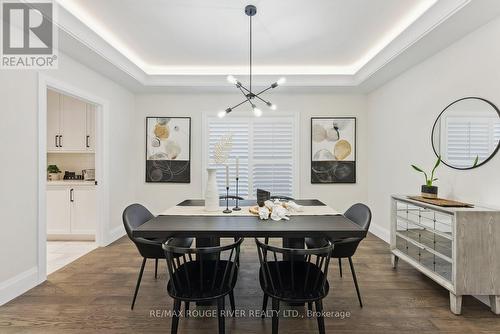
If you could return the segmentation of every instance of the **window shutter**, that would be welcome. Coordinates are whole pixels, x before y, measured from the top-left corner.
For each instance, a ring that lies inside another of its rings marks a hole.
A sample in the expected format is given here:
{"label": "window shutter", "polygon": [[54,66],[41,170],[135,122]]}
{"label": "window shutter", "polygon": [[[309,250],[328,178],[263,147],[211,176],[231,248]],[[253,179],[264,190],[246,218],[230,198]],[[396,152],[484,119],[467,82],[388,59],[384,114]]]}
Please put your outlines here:
{"label": "window shutter", "polygon": [[293,119],[284,117],[277,119],[257,120],[254,122],[253,151],[253,158],[254,164],[252,168],[252,173],[254,189],[261,188],[269,191],[273,194],[291,196],[293,195],[293,132],[294,128]]}
{"label": "window shutter", "polygon": [[479,155],[479,162],[487,159],[496,146],[494,143],[497,130],[495,130],[497,125],[492,123],[490,119],[486,118],[451,117],[447,117],[447,145],[446,152],[447,160],[453,165],[459,167],[470,167],[471,163]]}
{"label": "window shutter", "polygon": [[209,118],[207,123],[208,131],[208,143],[209,161],[208,166],[217,168],[217,178],[220,195],[225,194],[225,166],[216,165],[213,160],[215,145],[222,137],[231,134],[233,135],[233,146],[228,163],[230,170],[230,193],[235,194],[235,187],[236,157],[239,157],[239,195],[245,198],[256,198],[256,188],[261,188],[269,191],[274,194],[279,195],[293,196],[294,159],[295,150],[293,146],[294,140],[294,117],[265,117],[257,119],[253,118],[234,117],[230,119]]}

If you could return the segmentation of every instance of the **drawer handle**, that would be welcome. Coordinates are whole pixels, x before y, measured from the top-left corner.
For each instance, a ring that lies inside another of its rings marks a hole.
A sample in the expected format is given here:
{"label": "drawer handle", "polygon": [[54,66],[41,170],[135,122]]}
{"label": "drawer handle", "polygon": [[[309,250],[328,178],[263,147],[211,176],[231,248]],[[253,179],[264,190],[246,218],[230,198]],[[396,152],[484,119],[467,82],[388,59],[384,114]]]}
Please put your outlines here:
{"label": "drawer handle", "polygon": [[74,202],[74,189],[70,189],[70,202]]}
{"label": "drawer handle", "polygon": [[62,140],[63,136],[61,135],[59,135],[59,147],[63,147],[63,143]]}
{"label": "drawer handle", "polygon": [[86,147],[89,148],[90,147],[89,143],[89,139],[90,137],[88,134],[86,137]]}
{"label": "drawer handle", "polygon": [[60,136],[56,135],[55,138],[55,146],[56,148],[59,147],[58,142],[58,137]]}

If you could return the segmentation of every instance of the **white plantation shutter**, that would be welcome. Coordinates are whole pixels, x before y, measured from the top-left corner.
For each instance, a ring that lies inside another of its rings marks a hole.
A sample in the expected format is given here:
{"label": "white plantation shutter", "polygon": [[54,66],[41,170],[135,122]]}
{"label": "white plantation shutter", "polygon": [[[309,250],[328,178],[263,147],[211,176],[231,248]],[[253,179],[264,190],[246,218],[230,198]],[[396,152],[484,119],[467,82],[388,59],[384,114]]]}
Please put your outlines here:
{"label": "white plantation shutter", "polygon": [[254,121],[253,136],[253,159],[252,174],[254,189],[261,188],[269,191],[273,194],[280,195],[292,196],[293,192],[293,149],[293,136],[294,130],[293,119],[289,118],[282,119],[260,119]]}
{"label": "white plantation shutter", "polygon": [[470,167],[471,163],[479,155],[479,161],[485,161],[495,149],[498,143],[500,136],[500,123],[496,123],[488,118],[451,117],[447,117],[446,146],[446,159],[453,165],[459,167]]}
{"label": "white plantation shutter", "polygon": [[239,171],[239,195],[245,198],[256,198],[256,188],[261,188],[269,191],[274,194],[279,195],[293,196],[294,190],[294,174],[295,170],[294,161],[296,150],[294,150],[294,117],[277,117],[273,118],[265,117],[257,119],[253,118],[234,117],[224,119],[208,118],[207,123],[208,140],[207,141],[210,160],[209,167],[217,167],[217,178],[220,194],[225,194],[225,166],[216,165],[212,160],[215,145],[224,135],[233,134],[233,147],[228,164],[230,168],[230,193],[235,194],[235,159],[238,155],[240,164]]}

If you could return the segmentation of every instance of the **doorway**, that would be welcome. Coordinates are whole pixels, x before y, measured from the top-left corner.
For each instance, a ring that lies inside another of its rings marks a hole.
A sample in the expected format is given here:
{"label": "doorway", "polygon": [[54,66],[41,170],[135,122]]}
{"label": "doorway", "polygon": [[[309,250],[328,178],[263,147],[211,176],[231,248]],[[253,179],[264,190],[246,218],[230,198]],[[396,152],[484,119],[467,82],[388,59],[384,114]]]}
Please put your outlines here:
{"label": "doorway", "polygon": [[104,138],[103,132],[104,114],[107,109],[107,101],[87,93],[64,82],[59,81],[39,73],[39,156],[38,195],[39,199],[38,220],[38,278],[40,283],[47,279],[47,275],[63,267],[96,248],[104,245],[104,223],[108,210],[104,150]]}

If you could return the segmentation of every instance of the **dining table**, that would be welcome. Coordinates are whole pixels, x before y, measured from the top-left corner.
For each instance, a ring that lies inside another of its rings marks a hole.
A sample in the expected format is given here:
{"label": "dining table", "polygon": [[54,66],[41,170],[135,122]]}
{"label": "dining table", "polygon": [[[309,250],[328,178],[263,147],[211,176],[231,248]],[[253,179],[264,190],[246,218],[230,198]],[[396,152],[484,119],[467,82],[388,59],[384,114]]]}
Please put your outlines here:
{"label": "dining table", "polygon": [[214,246],[219,244],[219,238],[228,237],[266,237],[271,238],[276,237],[283,238],[283,246],[289,248],[304,248],[304,237],[323,237],[333,241],[351,237],[363,237],[367,234],[363,229],[341,214],[333,210],[324,210],[317,212],[321,207],[328,208],[324,203],[316,199],[301,199],[293,201],[304,208],[319,207],[309,213],[305,210],[300,214],[290,216],[288,220],[275,221],[270,219],[262,220],[256,215],[248,213],[248,208],[256,205],[256,200],[240,200],[238,204],[243,209],[229,213],[222,212],[226,204],[225,200],[220,201],[220,212],[212,213],[203,211],[204,199],[187,199],[176,205],[179,211],[167,210],[133,230],[133,236],[138,237],[161,239],[166,239],[172,237],[196,237],[196,247]]}

